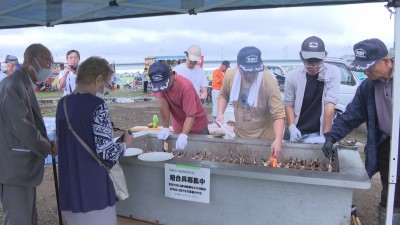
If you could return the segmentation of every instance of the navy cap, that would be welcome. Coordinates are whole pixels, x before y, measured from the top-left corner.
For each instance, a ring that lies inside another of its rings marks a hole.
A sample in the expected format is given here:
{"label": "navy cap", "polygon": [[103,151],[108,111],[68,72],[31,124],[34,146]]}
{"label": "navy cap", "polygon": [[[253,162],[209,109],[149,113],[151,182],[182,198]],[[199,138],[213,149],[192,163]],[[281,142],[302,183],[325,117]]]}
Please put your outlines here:
{"label": "navy cap", "polygon": [[224,65],[228,68],[230,68],[230,62],[225,60],[226,61],[224,61],[220,64]]}
{"label": "navy cap", "polygon": [[15,56],[11,55],[7,55],[5,59],[4,63],[11,62],[18,62],[18,58]]}
{"label": "navy cap", "polygon": [[253,46],[247,46],[249,47],[245,47],[240,50],[237,56],[237,62],[241,69],[246,72],[259,72],[264,70],[263,63],[261,57],[261,51],[257,48]]}
{"label": "navy cap", "polygon": [[387,56],[388,55],[388,51],[386,46],[381,40],[374,38],[370,39],[364,40],[355,44],[353,48],[355,56],[355,58],[353,62],[349,65],[349,68],[354,71],[363,72],[367,71],[373,67],[379,60]]}
{"label": "navy cap", "polygon": [[306,38],[303,42],[301,48],[301,55],[303,59],[309,59],[314,58],[321,59],[321,60],[325,59],[326,55],[325,47],[324,43],[320,38],[315,36],[313,36]]}
{"label": "navy cap", "polygon": [[168,88],[170,74],[171,70],[169,66],[166,64],[162,62],[154,62],[150,67],[148,73],[149,76],[151,81],[153,92],[159,92],[163,91]]}

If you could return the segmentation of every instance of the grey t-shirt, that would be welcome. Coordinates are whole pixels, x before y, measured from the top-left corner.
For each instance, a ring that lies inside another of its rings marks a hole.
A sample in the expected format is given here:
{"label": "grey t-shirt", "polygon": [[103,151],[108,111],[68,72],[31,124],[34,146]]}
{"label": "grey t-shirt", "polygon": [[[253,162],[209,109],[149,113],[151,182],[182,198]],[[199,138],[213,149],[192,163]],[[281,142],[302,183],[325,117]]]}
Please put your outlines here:
{"label": "grey t-shirt", "polygon": [[383,81],[377,82],[379,83],[375,85],[375,99],[378,124],[381,131],[390,136],[391,136],[392,124],[392,119],[393,97],[392,99],[393,91],[393,71],[390,79],[386,81],[387,82]]}

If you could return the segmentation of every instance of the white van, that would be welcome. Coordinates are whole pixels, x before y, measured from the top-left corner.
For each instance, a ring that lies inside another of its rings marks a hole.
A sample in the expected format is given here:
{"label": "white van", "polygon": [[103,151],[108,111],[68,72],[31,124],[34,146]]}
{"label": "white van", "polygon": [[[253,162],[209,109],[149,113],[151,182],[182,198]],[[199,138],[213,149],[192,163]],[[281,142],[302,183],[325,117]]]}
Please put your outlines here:
{"label": "white van", "polygon": [[324,62],[335,65],[340,69],[341,73],[341,82],[340,89],[339,100],[335,108],[336,112],[340,112],[340,113],[345,111],[346,107],[352,100],[355,94],[357,89],[361,82],[359,78],[354,72],[349,69],[348,64],[344,59],[336,58],[326,58]]}

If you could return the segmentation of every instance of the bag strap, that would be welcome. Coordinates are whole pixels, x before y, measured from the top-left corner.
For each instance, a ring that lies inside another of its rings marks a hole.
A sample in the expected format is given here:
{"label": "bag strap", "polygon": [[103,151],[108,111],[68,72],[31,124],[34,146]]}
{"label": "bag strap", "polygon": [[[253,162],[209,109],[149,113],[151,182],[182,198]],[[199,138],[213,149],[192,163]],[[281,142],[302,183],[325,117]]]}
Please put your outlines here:
{"label": "bag strap", "polygon": [[108,171],[110,170],[100,159],[94,152],[81,138],[75,131],[70,123],[67,111],[66,104],[67,96],[65,96],[64,99],[63,104],[64,112],[68,126],[69,130],[72,132],[75,137],[93,158],[103,167]]}

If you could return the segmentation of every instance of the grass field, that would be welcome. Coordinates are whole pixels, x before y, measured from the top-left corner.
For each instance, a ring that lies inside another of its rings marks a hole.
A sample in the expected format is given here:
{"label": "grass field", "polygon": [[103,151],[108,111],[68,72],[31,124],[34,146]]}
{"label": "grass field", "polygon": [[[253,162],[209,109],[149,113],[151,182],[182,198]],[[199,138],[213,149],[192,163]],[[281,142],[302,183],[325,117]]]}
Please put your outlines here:
{"label": "grass field", "polygon": [[[146,94],[142,93],[142,90],[126,89],[120,89],[116,90],[110,90],[108,94],[104,97],[106,98],[125,97],[132,97],[145,96],[149,96],[151,92]],[[45,99],[58,99],[62,97],[63,96],[63,92],[61,91],[46,91],[42,92],[35,92],[38,99],[42,100]]]}
{"label": "grass field", "polygon": [[[57,108],[58,101],[63,95],[63,91],[47,91],[45,92],[35,92],[38,100],[39,100],[40,104],[40,108],[43,116],[47,117],[51,117],[55,116],[56,106]],[[142,97],[140,96],[147,97],[151,96],[151,92],[145,93],[142,92],[142,90],[126,89],[119,89],[117,90],[111,90],[108,92],[110,93],[105,96],[105,99],[114,98],[122,98],[124,97],[129,98]],[[41,101],[43,100],[52,100],[50,101]]]}

